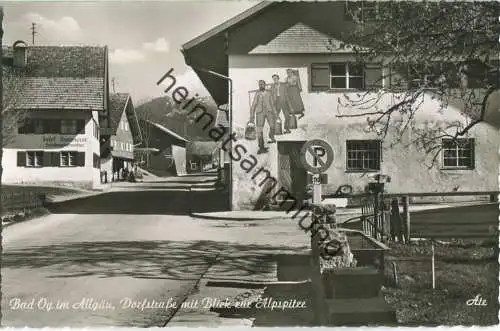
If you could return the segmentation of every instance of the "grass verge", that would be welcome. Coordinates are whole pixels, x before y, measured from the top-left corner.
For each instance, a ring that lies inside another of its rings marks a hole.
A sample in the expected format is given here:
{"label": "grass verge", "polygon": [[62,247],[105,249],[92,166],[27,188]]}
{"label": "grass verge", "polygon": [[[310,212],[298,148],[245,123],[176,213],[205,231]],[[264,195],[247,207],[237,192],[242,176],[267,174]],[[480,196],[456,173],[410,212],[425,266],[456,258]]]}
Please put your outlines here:
{"label": "grass verge", "polygon": [[[388,260],[396,263],[398,283],[382,289],[387,302],[397,309],[398,321],[404,325],[412,326],[463,325],[491,325],[498,324],[498,314],[499,310],[498,297],[499,286],[498,281],[499,272],[497,243],[486,243],[482,244],[469,242],[441,243],[435,243],[435,250],[436,289],[432,289],[431,262],[431,242],[421,242],[410,245],[392,244]],[[467,301],[479,295],[485,301],[487,305],[468,305]],[[389,267],[386,272],[391,275],[393,269]]]}

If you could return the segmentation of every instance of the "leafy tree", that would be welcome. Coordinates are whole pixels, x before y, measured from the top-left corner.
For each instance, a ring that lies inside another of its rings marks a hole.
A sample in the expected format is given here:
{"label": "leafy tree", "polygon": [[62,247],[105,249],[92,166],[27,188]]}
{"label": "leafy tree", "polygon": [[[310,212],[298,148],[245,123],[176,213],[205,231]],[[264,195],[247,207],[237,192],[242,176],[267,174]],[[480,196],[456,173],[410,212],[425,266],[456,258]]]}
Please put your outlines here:
{"label": "leafy tree", "polygon": [[[412,142],[428,153],[434,153],[433,166],[441,149],[441,138],[457,138],[465,135],[477,124],[483,121],[488,96],[499,88],[499,28],[500,2],[431,2],[395,1],[385,2],[364,1],[346,3],[348,17],[356,23],[354,29],[343,38],[350,43],[339,47],[352,47],[360,63],[380,64],[383,69],[382,74],[367,91],[358,93],[354,96],[346,94],[340,101],[343,113],[338,117],[366,117],[369,129],[385,137],[391,127],[396,129],[400,138],[392,143],[399,143],[404,132],[412,130]],[[449,104],[458,107],[466,117],[424,127],[416,125],[415,117],[422,108],[424,100],[433,100],[439,105],[435,111],[442,114]]]}

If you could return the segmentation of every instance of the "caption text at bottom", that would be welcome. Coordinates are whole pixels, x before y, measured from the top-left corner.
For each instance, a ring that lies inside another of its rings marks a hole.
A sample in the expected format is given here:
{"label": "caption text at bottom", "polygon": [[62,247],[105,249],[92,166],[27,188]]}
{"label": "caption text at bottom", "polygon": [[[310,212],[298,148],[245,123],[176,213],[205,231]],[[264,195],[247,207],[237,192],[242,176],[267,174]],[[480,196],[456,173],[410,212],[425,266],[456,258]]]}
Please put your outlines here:
{"label": "caption text at bottom", "polygon": [[13,298],[9,300],[9,309],[27,311],[33,310],[49,312],[51,311],[72,310],[86,310],[93,311],[104,310],[127,309],[142,311],[153,309],[162,309],[166,310],[179,308],[184,309],[241,308],[249,308],[277,310],[296,309],[301,309],[306,308],[306,301],[292,299],[286,300],[276,300],[271,297],[261,297],[255,300],[232,300],[228,298],[223,299],[208,297],[198,300],[199,299],[185,301],[179,304],[172,298],[166,300],[154,300],[148,299],[136,300],[129,298],[122,298],[116,304],[108,300],[88,298],[84,298],[73,302],[62,300],[54,300],[43,297],[24,300],[20,298]]}

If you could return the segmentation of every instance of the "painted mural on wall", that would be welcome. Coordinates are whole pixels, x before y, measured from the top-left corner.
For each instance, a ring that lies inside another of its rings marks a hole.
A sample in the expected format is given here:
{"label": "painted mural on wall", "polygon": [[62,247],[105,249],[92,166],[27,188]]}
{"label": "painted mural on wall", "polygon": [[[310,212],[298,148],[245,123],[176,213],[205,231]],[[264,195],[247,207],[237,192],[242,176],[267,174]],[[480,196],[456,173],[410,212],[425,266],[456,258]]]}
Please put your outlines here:
{"label": "painted mural on wall", "polygon": [[301,94],[302,88],[299,71],[295,69],[287,69],[285,78],[283,80],[278,73],[273,74],[270,83],[263,79],[258,81],[258,89],[249,91],[250,115],[249,121],[246,127],[245,134],[246,139],[251,140],[257,140],[258,146],[258,154],[266,153],[268,149],[265,144],[264,139],[264,128],[267,122],[269,129],[269,137],[268,144],[276,143],[275,135],[288,134],[292,130],[297,128],[297,120],[303,118],[305,114],[305,109]]}

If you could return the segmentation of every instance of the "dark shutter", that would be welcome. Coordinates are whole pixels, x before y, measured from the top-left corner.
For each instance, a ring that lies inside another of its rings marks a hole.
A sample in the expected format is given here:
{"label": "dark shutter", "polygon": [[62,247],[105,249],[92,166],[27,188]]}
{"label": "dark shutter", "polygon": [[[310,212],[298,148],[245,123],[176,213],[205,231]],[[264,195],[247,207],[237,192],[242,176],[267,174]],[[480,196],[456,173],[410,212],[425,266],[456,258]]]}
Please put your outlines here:
{"label": "dark shutter", "polygon": [[77,121],[76,125],[77,133],[79,133],[84,134],[85,132],[85,120],[81,119],[80,119],[78,120]]}
{"label": "dark shutter", "polygon": [[79,167],[84,167],[85,165],[85,152],[76,152],[76,165]]}
{"label": "dark shutter", "polygon": [[330,87],[330,71],[329,64],[325,63],[320,64],[316,63],[311,65],[311,91],[317,91],[328,90]]}
{"label": "dark shutter", "polygon": [[43,151],[42,166],[45,167],[51,167],[52,165],[52,152]]}
{"label": "dark shutter", "polygon": [[409,85],[409,71],[408,66],[407,66],[403,64],[395,64],[390,67],[390,78],[389,76],[390,85],[391,89],[397,89],[395,90],[403,89],[407,89]]}
{"label": "dark shutter", "polygon": [[383,87],[383,78],[382,69],[381,65],[375,64],[366,64],[364,69],[365,83],[365,88],[368,89],[379,89]]}
{"label": "dark shutter", "polygon": [[60,152],[51,152],[51,166],[55,167],[59,167],[60,165]]}
{"label": "dark shutter", "polygon": [[59,152],[52,152],[44,151],[43,162],[43,166],[46,167],[57,167],[60,165],[59,156]]}
{"label": "dark shutter", "polygon": [[383,162],[383,153],[382,142],[381,140],[377,140],[377,144],[378,152],[379,153],[377,163],[378,167],[377,170],[380,170],[381,168],[381,162]]}
{"label": "dark shutter", "polygon": [[26,152],[17,151],[17,165],[18,167],[22,167],[26,166]]}
{"label": "dark shutter", "polygon": [[471,155],[471,162],[470,167],[471,169],[475,169],[475,139],[472,138],[470,139],[469,140]]}

